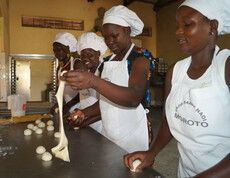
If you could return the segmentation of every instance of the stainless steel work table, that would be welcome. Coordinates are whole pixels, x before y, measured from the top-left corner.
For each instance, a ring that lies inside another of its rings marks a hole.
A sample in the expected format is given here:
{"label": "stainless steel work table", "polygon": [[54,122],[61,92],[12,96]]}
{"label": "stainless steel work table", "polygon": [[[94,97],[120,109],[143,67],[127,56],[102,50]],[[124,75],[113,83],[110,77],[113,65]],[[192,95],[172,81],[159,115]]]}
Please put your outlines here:
{"label": "stainless steel work table", "polygon": [[[0,160],[0,177],[9,178],[24,178],[28,177],[32,178],[36,177],[45,178],[53,178],[51,177],[60,178],[158,178],[163,177],[156,171],[150,168],[145,168],[142,173],[133,173],[124,166],[123,161],[123,157],[127,152],[109,140],[90,128],[86,128],[77,130],[71,130],[64,128],[69,142],[68,149],[69,147],[70,162],[66,162],[53,156],[53,160],[46,162],[42,161],[41,156],[36,153],[36,149],[39,145],[43,145],[51,154],[51,148],[58,144],[58,139],[54,138],[54,131],[48,132],[44,127],[43,134],[38,135],[33,131],[31,136],[24,136],[24,131],[29,123],[19,123],[17,124],[12,124],[0,125],[0,148],[13,148],[13,150],[9,151],[0,150],[1,155]],[[57,124],[55,124],[55,130],[59,129],[58,128]]]}

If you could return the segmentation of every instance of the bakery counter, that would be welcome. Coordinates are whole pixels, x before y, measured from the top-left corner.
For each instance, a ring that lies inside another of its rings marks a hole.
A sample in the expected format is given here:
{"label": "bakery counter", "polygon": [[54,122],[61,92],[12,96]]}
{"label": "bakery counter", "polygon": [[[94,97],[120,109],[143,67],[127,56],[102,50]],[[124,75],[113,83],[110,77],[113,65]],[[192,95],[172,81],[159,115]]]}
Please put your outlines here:
{"label": "bakery counter", "polygon": [[[24,131],[29,123],[7,124],[0,124],[0,177],[9,178],[7,177],[13,178],[42,177],[53,178],[51,177],[60,178],[92,178],[158,178],[163,177],[156,171],[150,168],[146,168],[140,173],[133,173],[123,165],[123,155],[127,153],[127,152],[89,127],[87,128],[76,130],[71,130],[64,128],[69,142],[68,149],[69,147],[70,162],[66,162],[53,156],[52,160],[46,162],[41,159],[41,155],[36,154],[36,148],[41,145],[45,147],[51,154],[51,149],[58,144],[58,139],[54,137],[54,131],[47,131],[44,127],[42,135],[38,135],[34,132],[29,136],[24,136]],[[54,128],[58,130],[57,123]]]}

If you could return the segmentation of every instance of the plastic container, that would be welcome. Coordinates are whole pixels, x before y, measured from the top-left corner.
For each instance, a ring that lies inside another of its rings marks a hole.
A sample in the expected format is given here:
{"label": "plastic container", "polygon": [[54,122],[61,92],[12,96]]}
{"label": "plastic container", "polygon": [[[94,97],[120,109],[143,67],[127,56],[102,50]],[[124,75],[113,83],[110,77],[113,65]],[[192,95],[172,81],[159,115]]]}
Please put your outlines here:
{"label": "plastic container", "polygon": [[11,109],[11,117],[16,117],[25,116],[26,106],[26,96],[24,95],[12,95],[8,96],[8,109]]}

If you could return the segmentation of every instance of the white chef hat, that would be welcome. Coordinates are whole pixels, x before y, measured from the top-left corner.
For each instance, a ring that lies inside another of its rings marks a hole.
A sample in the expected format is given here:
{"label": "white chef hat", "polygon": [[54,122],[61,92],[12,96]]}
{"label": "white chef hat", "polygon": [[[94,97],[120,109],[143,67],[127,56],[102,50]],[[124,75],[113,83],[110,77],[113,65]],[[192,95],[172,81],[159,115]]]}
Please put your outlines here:
{"label": "white chef hat", "polygon": [[131,28],[131,32],[130,36],[135,36],[141,34],[144,26],[143,22],[140,19],[135,12],[132,11],[126,7],[122,5],[118,5],[113,7],[107,11],[106,11],[104,16],[103,23],[104,24],[108,23],[113,24],[119,25],[125,27],[129,27]]}
{"label": "white chef hat", "polygon": [[60,43],[66,46],[70,46],[69,47],[70,52],[75,52],[76,50],[77,41],[75,37],[71,33],[65,32],[61,32],[57,34],[56,35],[55,39],[53,43],[56,42]]}
{"label": "white chef hat", "polygon": [[192,8],[198,11],[203,15],[207,17],[207,18],[211,20],[216,19],[218,22],[218,34],[220,35],[230,33],[230,0],[185,0],[179,7],[183,6],[187,6]]}
{"label": "white chef hat", "polygon": [[83,34],[78,38],[77,48],[78,54],[80,54],[82,50],[89,48],[90,48],[96,51],[100,51],[100,55],[103,56],[107,49],[107,47],[105,43],[103,38],[99,36],[92,32],[88,32]]}

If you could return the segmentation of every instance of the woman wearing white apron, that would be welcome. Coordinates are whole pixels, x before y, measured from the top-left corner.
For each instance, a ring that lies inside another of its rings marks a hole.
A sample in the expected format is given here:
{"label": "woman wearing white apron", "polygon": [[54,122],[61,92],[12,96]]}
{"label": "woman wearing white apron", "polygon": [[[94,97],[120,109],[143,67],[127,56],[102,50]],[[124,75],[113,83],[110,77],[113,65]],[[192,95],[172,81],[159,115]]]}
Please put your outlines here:
{"label": "woman wearing white apron", "polygon": [[230,173],[230,108],[230,50],[221,50],[215,45],[218,34],[230,33],[230,23],[229,19],[230,13],[230,1],[226,0],[221,1],[215,0],[211,1],[205,0],[186,0],[178,9],[176,18],[177,26],[176,34],[181,51],[192,56],[178,62],[169,69],[166,79],[166,99],[165,108],[166,116],[161,125],[156,138],[148,152],[140,152],[125,156],[125,165],[130,168],[133,160],[139,158],[143,163],[137,168],[139,170],[150,164],[160,150],[171,140],[172,136],[178,141],[178,147],[180,155],[178,173],[178,177],[229,177]]}
{"label": "woman wearing white apron", "polygon": [[[81,61],[77,62],[82,62],[85,66],[87,70],[97,76],[99,75],[98,68],[99,65],[101,60],[101,56],[106,52],[107,48],[103,38],[98,36],[94,33],[93,32],[89,32],[81,35],[78,39],[77,49],[78,53],[81,55]],[[92,105],[98,102],[99,96],[99,94],[92,88],[88,88],[90,89],[83,89],[79,91],[80,100],[80,104],[79,108],[74,111],[71,115],[69,119],[73,118],[77,115],[81,117],[83,117],[84,113],[87,112],[87,108]],[[69,125],[71,127],[84,127],[89,125],[91,127],[95,130],[100,133],[102,132],[102,121],[100,120],[101,116],[97,116],[97,120],[90,118],[85,119],[84,122],[73,122],[75,123],[70,122]],[[79,63],[78,65],[76,61],[75,69],[82,68]]]}
{"label": "woman wearing white apron", "polygon": [[100,110],[102,122],[102,132],[105,136],[125,150],[129,152],[140,150],[147,150],[149,146],[149,136],[148,123],[145,110],[142,104],[148,97],[148,90],[149,78],[151,75],[151,71],[153,68],[153,58],[148,50],[136,47],[131,42],[130,36],[135,36],[141,33],[143,28],[143,23],[134,12],[125,7],[120,5],[121,6],[115,6],[105,13],[103,24],[103,34],[106,44],[114,54],[114,55],[107,58],[99,68],[100,71],[102,69],[101,78],[90,75],[85,72],[68,72],[62,79],[67,80],[73,88],[78,89],[88,88],[93,87],[100,95]]}
{"label": "woman wearing white apron", "polygon": [[[71,56],[70,57],[70,53],[75,52],[76,50],[77,41],[75,37],[71,34],[67,32],[62,32],[57,34],[53,43],[53,49],[55,56],[58,60],[60,64],[57,68],[57,88],[59,81],[60,75],[63,70],[67,70],[67,71],[75,69],[73,67],[75,59]],[[68,83],[65,84],[64,95],[64,99],[65,103],[63,106],[63,115],[70,113],[77,107],[79,107],[79,99],[78,90],[76,90],[72,89]],[[53,114],[57,112],[58,111],[58,107],[57,102],[51,109],[51,114]]]}

